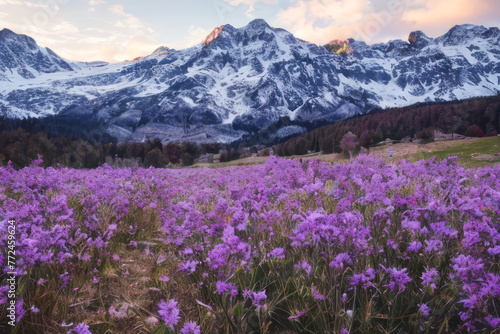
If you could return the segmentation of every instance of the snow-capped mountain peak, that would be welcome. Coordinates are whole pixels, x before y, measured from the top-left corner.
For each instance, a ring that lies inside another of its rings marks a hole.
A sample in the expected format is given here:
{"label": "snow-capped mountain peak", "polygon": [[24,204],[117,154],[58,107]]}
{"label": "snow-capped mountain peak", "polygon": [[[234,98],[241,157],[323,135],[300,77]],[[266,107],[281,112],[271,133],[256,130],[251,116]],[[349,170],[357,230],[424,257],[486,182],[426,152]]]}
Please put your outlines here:
{"label": "snow-capped mountain peak", "polygon": [[311,122],[326,123],[379,108],[409,105],[417,102],[442,101],[497,94],[500,86],[500,29],[469,25],[456,26],[443,36],[432,38],[419,31],[411,32],[407,41],[398,40],[371,45],[356,40],[332,41],[323,47],[296,38],[286,30],[270,27],[264,20],[258,19],[241,28],[225,25],[217,27],[198,45],[182,50],[160,47],[151,55],[121,64],[66,62],[48,49],[39,47],[31,38],[8,31],[0,32],[0,78],[5,84],[0,85],[0,111],[11,117],[40,116],[51,114],[87,115],[105,120],[109,133],[123,140],[158,137],[164,140],[229,141],[266,127],[287,134],[298,131]]}
{"label": "snow-capped mountain peak", "polygon": [[25,35],[19,35],[8,29],[4,29],[0,31],[0,81],[11,81],[17,78],[26,79],[32,79],[43,73],[53,73],[63,71],[74,71],[70,65],[51,50],[47,48],[39,47],[33,38]]}

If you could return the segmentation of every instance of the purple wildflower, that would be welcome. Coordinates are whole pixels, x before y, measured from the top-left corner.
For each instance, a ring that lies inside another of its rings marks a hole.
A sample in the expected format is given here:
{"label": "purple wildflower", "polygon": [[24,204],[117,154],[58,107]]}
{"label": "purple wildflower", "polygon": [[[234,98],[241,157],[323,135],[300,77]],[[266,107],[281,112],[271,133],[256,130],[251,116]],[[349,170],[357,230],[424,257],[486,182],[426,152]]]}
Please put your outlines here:
{"label": "purple wildflower", "polygon": [[408,247],[407,249],[410,251],[417,252],[422,248],[422,243],[419,241],[413,241]]}
{"label": "purple wildflower", "polygon": [[200,263],[197,261],[188,261],[184,264],[181,264],[179,270],[180,271],[184,271],[189,275],[195,272],[196,270],[196,266]]}
{"label": "purple wildflower", "polygon": [[394,291],[397,285],[399,292],[403,292],[406,288],[406,284],[412,282],[412,279],[406,274],[407,268],[404,268],[400,270],[398,270],[395,268],[386,268],[381,265],[380,265],[389,275],[390,280],[389,284],[385,285],[391,289],[391,291]]}
{"label": "purple wildflower", "polygon": [[218,281],[216,284],[216,289],[217,293],[222,294],[228,293],[232,296],[236,296],[238,294],[238,290],[235,284],[231,283],[227,283],[222,281]]}
{"label": "purple wildflower", "polygon": [[487,250],[490,255],[496,255],[500,254],[500,246],[498,245],[496,246],[491,248],[487,248],[489,249]]}
{"label": "purple wildflower", "polygon": [[426,254],[427,253],[431,253],[433,251],[439,251],[443,246],[443,244],[441,240],[437,239],[435,239],[428,241],[426,239],[426,241],[428,245],[425,249]]}
{"label": "purple wildflower", "polygon": [[471,310],[478,308],[480,305],[481,301],[478,295],[474,294],[470,296],[470,297],[459,301],[458,303],[463,303],[465,307]]}
{"label": "purple wildflower", "polygon": [[481,238],[478,232],[476,231],[465,231],[464,234],[464,238],[462,241],[464,248],[470,248],[476,243],[477,243],[481,242]]}
{"label": "purple wildflower", "polygon": [[254,293],[253,291],[246,289],[245,289],[243,293],[243,297],[246,298],[252,298]]}
{"label": "purple wildflower", "polygon": [[283,259],[285,258],[285,252],[283,248],[276,248],[267,254],[267,256],[268,258],[273,257]]}
{"label": "purple wildflower", "polygon": [[403,229],[407,228],[416,232],[418,232],[420,229],[420,222],[418,221],[410,221],[406,219],[401,222],[401,226]]}
{"label": "purple wildflower", "polygon": [[466,256],[462,254],[457,257],[450,260],[454,263],[452,267],[455,272],[452,276],[457,277],[463,281],[468,281],[470,277],[478,274],[482,272],[484,268],[484,264],[482,263],[482,259],[476,259],[470,256]]}
{"label": "purple wildflower", "polygon": [[500,318],[494,318],[490,315],[489,315],[483,319],[485,319],[485,320],[491,327],[496,328],[500,326]]}
{"label": "purple wildflower", "polygon": [[167,282],[171,279],[166,275],[163,275],[159,277],[159,280],[163,282]]}
{"label": "purple wildflower", "polygon": [[62,282],[62,289],[64,290],[67,286],[68,285],[71,278],[68,272],[63,273],[65,274],[60,275],[60,279]]}
{"label": "purple wildflower", "polygon": [[439,274],[437,270],[434,268],[428,268],[424,274],[423,272],[421,277],[422,281],[422,285],[427,286],[425,285],[430,285],[430,289],[435,290],[436,288],[436,282],[439,278]]}
{"label": "purple wildflower", "polygon": [[250,290],[245,290],[243,294],[244,298],[250,298],[252,301],[253,306],[255,306],[258,310],[261,308],[267,309],[267,304],[266,306],[265,302],[267,299],[267,295],[266,297],[265,291],[262,291],[257,293]]}
{"label": "purple wildflower", "polygon": [[181,334],[200,334],[201,332],[200,328],[197,324],[196,322],[189,322],[185,323],[183,328],[180,331]]}
{"label": "purple wildflower", "polygon": [[339,268],[342,270],[344,267],[344,263],[348,264],[352,264],[352,261],[350,257],[347,253],[339,253],[335,258],[329,265],[332,268]]}
{"label": "purple wildflower", "polygon": [[470,316],[466,313],[468,312],[459,312],[459,315],[462,321],[464,322],[469,319],[470,319]]}
{"label": "purple wildflower", "polygon": [[267,309],[267,305],[265,303],[266,299],[267,301],[267,297],[264,290],[260,292],[254,293],[253,298],[253,306],[255,306],[258,311],[261,307],[262,308],[265,310]]}
{"label": "purple wildflower", "polygon": [[114,306],[111,306],[108,312],[112,317],[120,318],[124,318],[127,316],[127,312],[129,305],[126,303],[124,303],[117,312]]}
{"label": "purple wildflower", "polygon": [[92,334],[89,329],[89,326],[84,323],[79,323],[76,327],[72,329],[69,333],[82,334]]}
{"label": "purple wildflower", "polygon": [[428,317],[430,313],[430,307],[429,307],[424,303],[420,304],[418,304],[420,313],[425,317]]}
{"label": "purple wildflower", "polygon": [[213,270],[217,269],[227,264],[227,258],[231,249],[228,245],[224,244],[218,244],[208,253],[208,257],[207,261],[210,265],[210,268]]}
{"label": "purple wildflower", "polygon": [[180,251],[181,254],[186,255],[190,255],[194,254],[194,253],[191,247],[187,247],[182,251]]}
{"label": "purple wildflower", "polygon": [[375,286],[374,285],[371,281],[375,278],[375,270],[372,268],[368,268],[364,273],[358,274],[354,274],[350,284],[353,286],[356,286],[361,285],[365,290],[369,287]]}
{"label": "purple wildflower", "polygon": [[400,245],[396,242],[390,239],[389,239],[386,244],[394,250],[397,250],[399,246]]}
{"label": "purple wildflower", "polygon": [[26,312],[27,311],[23,309],[23,306],[24,302],[22,297],[21,299],[16,302],[16,308],[15,306],[16,312],[16,323],[20,323],[19,322],[22,318]]}
{"label": "purple wildflower", "polygon": [[314,299],[317,300],[324,300],[326,299],[325,296],[319,293],[315,285],[313,284],[312,283],[311,289],[311,293]]}
{"label": "purple wildflower", "polygon": [[177,324],[180,319],[179,313],[179,309],[177,307],[178,303],[173,299],[170,299],[169,303],[168,304],[162,299],[160,303],[158,303],[158,307],[161,309],[157,312],[162,318],[165,323],[173,330],[174,330],[174,326],[177,325]]}
{"label": "purple wildflower", "polygon": [[299,312],[295,315],[288,317],[289,320],[297,319],[298,318],[305,314],[308,311],[302,311],[300,312]]}
{"label": "purple wildflower", "polygon": [[310,265],[305,261],[303,261],[299,264],[295,265],[295,269],[296,268],[300,270],[305,270],[308,276],[310,276],[312,269],[311,265]]}

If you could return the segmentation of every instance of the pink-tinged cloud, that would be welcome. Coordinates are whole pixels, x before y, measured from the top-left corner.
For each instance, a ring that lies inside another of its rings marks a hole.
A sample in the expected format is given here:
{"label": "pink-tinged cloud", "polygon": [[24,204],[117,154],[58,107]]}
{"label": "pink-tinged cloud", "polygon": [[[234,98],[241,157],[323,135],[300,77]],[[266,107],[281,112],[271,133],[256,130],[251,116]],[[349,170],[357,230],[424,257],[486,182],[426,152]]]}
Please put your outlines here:
{"label": "pink-tinged cloud", "polygon": [[[35,39],[39,45],[49,47],[61,56],[67,59],[84,61],[103,60],[114,62],[132,59],[152,53],[160,44],[157,40],[157,35],[150,25],[129,12],[123,5],[108,6],[104,0],[88,0],[89,5],[99,7],[90,7],[101,11],[101,15],[107,18],[107,20],[101,20],[91,17],[84,24],[77,20],[69,20],[66,11],[71,2],[65,3],[66,6],[46,5],[51,1],[42,1],[39,5],[33,2],[16,0],[0,0],[0,13],[8,12],[1,16],[0,29],[6,27],[17,33],[29,35]],[[63,4],[63,1],[57,1],[53,3]]]}
{"label": "pink-tinged cloud", "polygon": [[353,38],[370,43],[386,42],[391,39],[401,38],[406,39],[411,30],[422,30],[428,35],[433,37],[443,34],[452,27],[457,24],[469,23],[490,26],[500,26],[500,1],[494,0],[391,0],[377,3],[366,0],[337,1],[317,0],[298,0],[290,8],[280,11],[274,25],[283,27],[302,39],[321,45],[326,43],[333,39],[340,39]]}
{"label": "pink-tinged cloud", "polygon": [[186,34],[182,35],[182,39],[174,41],[168,42],[168,47],[176,49],[181,49],[191,47],[202,42],[210,32],[209,30],[198,27],[191,25],[188,30]]}
{"label": "pink-tinged cloud", "polygon": [[402,18],[405,23],[423,27],[430,31],[435,30],[440,30],[448,28],[454,25],[467,23],[489,25],[498,25],[500,22],[500,1],[494,0],[477,0],[473,1],[467,0],[436,0],[430,1],[426,1],[425,7],[406,10]]}

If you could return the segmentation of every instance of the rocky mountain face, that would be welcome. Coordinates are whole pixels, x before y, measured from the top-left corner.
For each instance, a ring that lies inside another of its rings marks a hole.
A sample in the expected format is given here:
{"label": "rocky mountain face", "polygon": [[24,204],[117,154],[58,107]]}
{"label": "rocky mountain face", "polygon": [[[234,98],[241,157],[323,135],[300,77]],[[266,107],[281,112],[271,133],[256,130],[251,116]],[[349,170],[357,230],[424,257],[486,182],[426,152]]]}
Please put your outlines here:
{"label": "rocky mountain face", "polygon": [[0,30],[0,81],[9,81],[16,78],[26,80],[33,79],[40,74],[53,73],[63,71],[73,71],[73,69],[69,64],[48,48],[43,48],[38,46],[33,38],[23,35],[18,35],[7,29]]}
{"label": "rocky mountain face", "polygon": [[500,86],[500,29],[469,25],[456,26],[443,36],[430,38],[420,31],[411,32],[408,42],[397,40],[371,46],[359,40],[334,41],[322,47],[296,38],[286,30],[270,27],[264,20],[254,20],[245,27],[237,29],[229,25],[218,27],[200,44],[188,49],[178,50],[161,47],[151,55],[120,64],[68,62],[48,49],[39,47],[32,38],[4,30],[0,32],[0,113],[9,117],[43,116],[56,114],[62,117],[89,117],[103,121],[107,132],[121,140],[139,140],[157,137],[163,140],[179,140],[203,142],[227,142],[264,129],[272,129],[269,140],[301,133],[310,123],[324,124],[380,108],[409,105],[419,102],[444,101],[499,94]]}

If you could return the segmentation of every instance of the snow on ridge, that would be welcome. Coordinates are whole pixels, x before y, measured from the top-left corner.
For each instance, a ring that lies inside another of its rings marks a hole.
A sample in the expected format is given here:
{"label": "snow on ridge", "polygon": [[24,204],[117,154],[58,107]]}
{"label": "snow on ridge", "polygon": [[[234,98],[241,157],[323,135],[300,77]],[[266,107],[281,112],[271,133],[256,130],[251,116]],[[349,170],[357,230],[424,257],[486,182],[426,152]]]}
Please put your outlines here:
{"label": "snow on ridge", "polygon": [[[172,127],[182,127],[186,120],[218,126],[230,127],[237,123],[260,129],[286,115],[292,120],[306,121],[333,115],[338,118],[351,117],[353,113],[366,112],[379,107],[384,108],[409,105],[419,102],[495,94],[499,89],[500,68],[496,64],[499,60],[494,50],[498,50],[498,36],[459,39],[457,32],[433,39],[416,32],[412,43],[397,41],[369,46],[361,42],[350,43],[355,52],[345,56],[330,53],[322,47],[296,38],[286,30],[269,27],[265,21],[257,20],[246,27],[237,29],[227,25],[206,45],[200,44],[184,50],[176,50],[163,47],[138,61],[113,64],[98,62],[67,62],[73,71],[57,71],[53,73],[42,73],[30,67],[25,68],[34,78],[26,79],[16,71],[12,74],[6,71],[0,73],[8,79],[0,84],[0,104],[8,107],[10,117],[36,115],[41,110],[45,113],[57,113],[76,102],[93,110],[112,110],[115,118],[126,117],[127,110],[141,110],[143,120],[161,120]],[[46,94],[58,102],[35,105],[30,99],[30,92]],[[44,53],[54,67],[58,60],[46,49]],[[475,29],[471,26],[462,29]]]}

